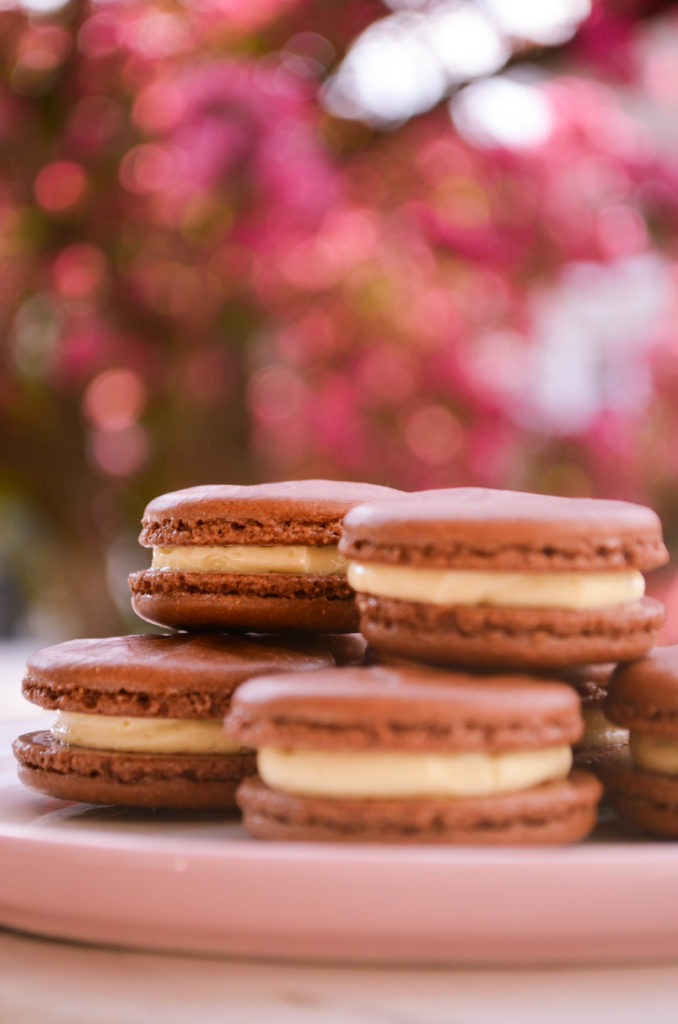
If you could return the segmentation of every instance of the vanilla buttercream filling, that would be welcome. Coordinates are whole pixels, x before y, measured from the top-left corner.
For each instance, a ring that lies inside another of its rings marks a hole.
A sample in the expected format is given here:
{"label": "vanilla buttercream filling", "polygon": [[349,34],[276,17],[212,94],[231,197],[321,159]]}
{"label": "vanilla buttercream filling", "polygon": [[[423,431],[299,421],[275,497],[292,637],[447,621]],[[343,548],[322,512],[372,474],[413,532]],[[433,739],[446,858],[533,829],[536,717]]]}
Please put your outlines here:
{"label": "vanilla buttercream filling", "polygon": [[678,741],[639,733],[632,731],[630,737],[630,753],[635,766],[644,770],[670,775],[678,775]]}
{"label": "vanilla buttercream filling", "polygon": [[238,752],[242,749],[224,733],[222,719],[189,719],[113,716],[58,711],[51,729],[52,737],[62,743],[73,746],[132,753],[185,754],[228,754]]}
{"label": "vanilla buttercream filling", "polygon": [[319,575],[345,575],[347,562],[336,546],[315,547],[303,545],[273,545],[269,546],[239,545],[207,546],[187,546],[157,547],[153,549],[152,569],[197,572],[256,573],[285,573]]}
{"label": "vanilla buttercream filling", "polygon": [[578,609],[613,607],[635,601],[644,595],[646,581],[638,570],[594,573],[558,572],[499,572],[480,570],[440,570],[348,562],[348,583],[357,592],[403,600],[441,605],[454,605]]}
{"label": "vanilla buttercream filling", "polygon": [[569,745],[535,750],[490,754],[479,752],[448,754],[432,754],[401,752],[345,752],[285,749],[265,747],[258,751],[258,770],[263,781],[272,788],[299,795],[338,798],[462,797],[500,794],[527,789],[547,781],[566,778],[570,770],[573,756]]}
{"label": "vanilla buttercream filling", "polygon": [[603,749],[624,746],[628,743],[629,737],[628,730],[615,725],[606,718],[601,708],[583,708],[582,713],[585,727],[585,731],[581,740],[575,745],[575,749]]}

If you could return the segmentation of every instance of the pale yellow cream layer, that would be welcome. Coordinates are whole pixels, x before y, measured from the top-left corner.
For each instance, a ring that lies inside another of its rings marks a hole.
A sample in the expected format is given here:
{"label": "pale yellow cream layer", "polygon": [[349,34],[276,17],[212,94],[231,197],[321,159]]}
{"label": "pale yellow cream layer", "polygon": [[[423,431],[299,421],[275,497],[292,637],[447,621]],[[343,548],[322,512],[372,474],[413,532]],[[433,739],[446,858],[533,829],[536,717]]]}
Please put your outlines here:
{"label": "pale yellow cream layer", "polygon": [[285,573],[319,575],[346,575],[346,559],[335,546],[317,547],[298,545],[257,546],[253,545],[226,545],[222,546],[192,546],[158,547],[153,549],[152,568],[194,572],[259,573]]}
{"label": "pale yellow cream layer", "polygon": [[637,600],[643,596],[645,589],[644,576],[636,570],[604,573],[536,572],[499,572],[467,570],[440,570],[378,565],[350,562],[348,569],[348,582],[356,591],[378,596],[443,605],[483,605],[513,607],[583,609],[616,606]]}
{"label": "pale yellow cream layer", "polygon": [[224,733],[222,719],[183,719],[98,715],[59,711],[51,728],[52,737],[67,745],[123,752],[151,753],[224,754],[233,753],[241,749]]}
{"label": "pale yellow cream layer", "polygon": [[606,749],[612,747],[625,746],[628,742],[629,734],[627,730],[615,725],[607,719],[600,708],[584,708],[582,712],[585,728],[584,735],[574,748],[587,749]]}
{"label": "pale yellow cream layer", "polygon": [[678,741],[665,739],[632,732],[630,738],[630,751],[633,762],[636,767],[649,771],[672,775],[678,775]]}
{"label": "pale yellow cream layer", "polygon": [[495,754],[476,753],[442,754],[427,754],[403,752],[343,752],[263,748],[258,751],[258,768],[261,778],[272,788],[300,795],[339,798],[460,797],[498,794],[526,789],[546,781],[565,778],[571,768],[572,754],[569,745],[545,749]]}

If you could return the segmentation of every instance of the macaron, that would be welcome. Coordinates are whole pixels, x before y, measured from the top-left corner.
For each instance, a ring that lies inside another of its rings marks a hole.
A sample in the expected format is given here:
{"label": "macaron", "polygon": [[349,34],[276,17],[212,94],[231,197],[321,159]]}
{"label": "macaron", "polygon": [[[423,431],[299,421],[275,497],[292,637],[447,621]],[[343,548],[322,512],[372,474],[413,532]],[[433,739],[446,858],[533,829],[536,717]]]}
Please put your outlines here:
{"label": "macaron", "polygon": [[234,793],[240,781],[255,770],[254,754],[229,740],[222,731],[222,720],[237,685],[259,674],[290,671],[302,673],[334,664],[330,651],[312,643],[292,643],[236,637],[187,635],[156,636],[140,635],[71,641],[37,651],[27,663],[22,689],[27,700],[58,712],[53,727],[20,736],[13,744],[20,780],[31,789],[61,799],[138,807],[210,809],[234,807]]}
{"label": "macaron", "polygon": [[133,607],[141,618],[160,625],[189,630],[217,630],[244,629],[262,632],[288,629],[350,633],[358,630],[358,616],[352,591],[346,579],[346,562],[337,549],[343,517],[352,507],[367,500],[386,499],[402,493],[374,485],[336,481],[308,480],[247,486],[221,485],[194,487],[166,494],[151,501],[144,512],[140,543],[153,549],[152,567],[129,576]]}
{"label": "macaron", "polygon": [[609,720],[630,732],[630,758],[626,763],[610,765],[603,775],[609,800],[622,818],[641,829],[664,836],[678,838],[678,645],[655,648],[648,656],[633,663],[619,666],[612,676],[604,708]]}
{"label": "macaron", "polygon": [[593,828],[601,785],[587,773],[571,772],[571,744],[580,737],[583,727],[577,695],[568,685],[515,675],[479,676],[418,666],[404,667],[372,666],[321,670],[312,674],[262,677],[245,683],[234,696],[225,729],[235,744],[256,748],[259,777],[246,779],[236,793],[247,830],[257,837],[267,839],[480,844],[532,844],[565,843],[580,839]]}
{"label": "macaron", "polygon": [[558,678],[569,683],[577,692],[581,701],[584,724],[584,735],[574,746],[574,762],[575,766],[596,772],[605,765],[627,757],[629,735],[627,729],[619,727],[609,720],[605,713],[603,706],[607,696],[609,680],[616,667],[613,663],[603,663],[562,669],[558,674]]}
{"label": "macaron", "polygon": [[566,665],[619,661],[640,657],[650,649],[665,615],[661,603],[644,596],[644,572],[668,561],[658,517],[651,509],[623,502],[569,498],[464,487],[409,495],[387,502],[369,502],[351,510],[346,517],[339,549],[349,559],[348,580],[356,592],[362,631],[370,645],[399,655],[444,664],[485,667],[550,668]]}

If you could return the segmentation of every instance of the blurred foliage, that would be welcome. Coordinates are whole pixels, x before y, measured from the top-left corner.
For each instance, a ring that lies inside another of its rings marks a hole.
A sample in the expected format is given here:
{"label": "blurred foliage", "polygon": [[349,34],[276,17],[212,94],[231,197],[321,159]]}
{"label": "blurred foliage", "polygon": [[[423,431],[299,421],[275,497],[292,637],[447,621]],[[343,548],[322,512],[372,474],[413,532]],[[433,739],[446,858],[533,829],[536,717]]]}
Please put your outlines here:
{"label": "blurred foliage", "polygon": [[[542,138],[514,146],[475,138],[442,106],[385,130],[329,116],[318,93],[357,35],[387,11],[380,3],[283,0],[133,3],[72,3],[50,15],[0,11],[0,425],[0,493],[9,531],[0,551],[0,576],[22,578],[35,597],[70,612],[69,626],[89,634],[121,628],[107,579],[131,563],[131,535],[146,501],[156,493],[197,483],[319,475],[373,480],[411,489],[472,483],[641,499],[658,505],[675,540],[676,452],[678,155],[657,143],[627,99],[633,88],[670,120],[678,103],[678,22],[663,16],[661,49],[653,49],[643,17],[656,5],[597,6],[572,43],[550,58],[549,72],[530,85],[549,118]],[[569,346],[598,387],[583,414],[554,416],[543,384],[567,368]],[[599,281],[608,281],[606,304],[567,320],[573,267],[595,301]],[[637,267],[662,285],[634,315],[642,324],[630,332],[625,304]]]}

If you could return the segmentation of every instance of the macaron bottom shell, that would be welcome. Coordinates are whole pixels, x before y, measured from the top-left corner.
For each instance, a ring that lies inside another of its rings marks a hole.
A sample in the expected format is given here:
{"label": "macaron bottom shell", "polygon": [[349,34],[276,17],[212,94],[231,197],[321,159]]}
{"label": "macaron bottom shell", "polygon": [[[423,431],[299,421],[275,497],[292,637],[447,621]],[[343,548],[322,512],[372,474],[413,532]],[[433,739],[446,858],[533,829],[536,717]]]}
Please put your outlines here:
{"label": "macaron bottom shell", "polygon": [[343,576],[308,576],[282,573],[236,574],[201,572],[192,573],[158,570],[142,570],[131,575],[129,579],[134,611],[143,619],[154,624],[184,630],[241,630],[262,632],[288,630],[334,633],[352,633],[358,631],[359,621],[353,593]]}
{"label": "macaron bottom shell", "polygon": [[429,798],[349,799],[306,797],[274,790],[257,778],[246,779],[238,789],[237,798],[247,829],[254,837],[273,840],[417,843],[479,845],[543,845],[571,843],[586,837],[596,824],[596,807],[603,788],[594,776],[574,771],[566,779],[547,783],[528,790],[498,796],[451,799]]}
{"label": "macaron bottom shell", "polygon": [[621,819],[645,832],[669,838],[678,839],[678,777],[647,771],[634,767],[629,758],[606,766],[601,773],[605,786],[607,799]]}
{"label": "macaron bottom shell", "polygon": [[549,669],[583,663],[634,660],[649,651],[664,620],[664,608],[657,600],[646,598],[620,607],[580,611],[556,609],[506,608],[482,606],[444,606],[359,594],[356,600],[361,620],[361,630],[371,647],[404,657],[434,663],[486,668],[520,668]]}
{"label": "macaron bottom shell", "polygon": [[188,810],[211,810],[236,809],[235,793],[242,780],[256,772],[256,759],[253,753],[223,754],[164,754],[132,753],[68,746],[57,741],[45,730],[19,736],[12,746],[18,765],[18,775],[21,782],[30,789],[58,799],[99,804],[113,804],[125,807]]}

